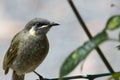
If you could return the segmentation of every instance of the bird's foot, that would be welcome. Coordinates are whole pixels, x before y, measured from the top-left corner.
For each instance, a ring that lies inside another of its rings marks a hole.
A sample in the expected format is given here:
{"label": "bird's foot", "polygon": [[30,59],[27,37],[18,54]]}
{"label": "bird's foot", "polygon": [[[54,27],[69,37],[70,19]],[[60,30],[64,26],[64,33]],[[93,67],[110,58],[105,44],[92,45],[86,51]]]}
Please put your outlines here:
{"label": "bird's foot", "polygon": [[40,80],[44,80],[44,79],[40,74],[35,71],[33,71],[39,78]]}

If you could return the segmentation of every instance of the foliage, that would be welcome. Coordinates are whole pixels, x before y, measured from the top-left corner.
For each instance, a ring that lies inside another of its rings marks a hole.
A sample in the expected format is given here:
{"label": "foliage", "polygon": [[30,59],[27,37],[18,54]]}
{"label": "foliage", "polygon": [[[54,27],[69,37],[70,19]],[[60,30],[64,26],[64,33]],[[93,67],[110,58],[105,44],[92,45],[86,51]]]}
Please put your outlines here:
{"label": "foliage", "polygon": [[117,16],[112,16],[108,21],[105,28],[102,32],[98,34],[94,37],[90,39],[90,40],[86,42],[81,46],[74,50],[66,59],[62,65],[60,71],[60,77],[62,77],[68,74],[74,70],[79,63],[85,59],[86,59],[86,58],[90,53],[91,51],[102,43],[106,41],[111,40],[109,37],[107,32],[105,31],[110,30],[112,30],[110,31],[115,30],[120,27],[120,15],[115,15]]}

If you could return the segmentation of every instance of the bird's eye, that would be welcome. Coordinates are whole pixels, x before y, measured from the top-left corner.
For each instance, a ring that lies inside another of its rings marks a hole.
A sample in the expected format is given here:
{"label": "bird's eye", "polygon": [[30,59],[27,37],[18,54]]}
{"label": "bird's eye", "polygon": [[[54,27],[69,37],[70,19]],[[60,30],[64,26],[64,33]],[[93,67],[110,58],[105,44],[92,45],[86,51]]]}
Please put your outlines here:
{"label": "bird's eye", "polygon": [[38,23],[35,24],[36,27],[42,26],[43,24],[38,22]]}

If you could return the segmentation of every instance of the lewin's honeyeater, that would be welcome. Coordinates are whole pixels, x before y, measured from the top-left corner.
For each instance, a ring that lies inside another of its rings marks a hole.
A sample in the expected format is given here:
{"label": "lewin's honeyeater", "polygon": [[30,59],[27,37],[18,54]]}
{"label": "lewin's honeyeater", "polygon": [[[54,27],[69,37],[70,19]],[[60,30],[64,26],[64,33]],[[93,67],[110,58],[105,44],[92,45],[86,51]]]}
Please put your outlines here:
{"label": "lewin's honeyeater", "polygon": [[59,24],[52,22],[49,21],[44,19],[38,18],[36,18],[32,20],[26,24],[25,28],[15,35],[11,42],[11,44],[4,58],[3,65],[3,69],[5,70],[5,74],[7,74],[9,70],[9,68],[13,69],[13,71],[12,80],[24,80],[24,76],[25,74],[33,71],[39,66],[46,56],[48,52],[49,48],[49,43],[46,35],[49,30],[52,26],[56,26],[59,25]]}

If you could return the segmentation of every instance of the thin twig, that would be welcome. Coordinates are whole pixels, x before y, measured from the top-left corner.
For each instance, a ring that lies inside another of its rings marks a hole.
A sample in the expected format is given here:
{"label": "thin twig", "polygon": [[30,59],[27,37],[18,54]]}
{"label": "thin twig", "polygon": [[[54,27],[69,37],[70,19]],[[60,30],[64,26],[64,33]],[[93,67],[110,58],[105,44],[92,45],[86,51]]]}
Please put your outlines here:
{"label": "thin twig", "polygon": [[[68,77],[58,78],[54,78],[50,79],[46,78],[43,80],[60,80],[58,79],[64,80],[77,79],[82,79],[80,78],[85,79],[94,80],[94,79],[107,76],[113,75],[112,73],[104,73],[102,74],[95,74],[91,75],[90,73],[90,75],[86,75],[85,77],[85,75],[81,75]],[[120,72],[116,72],[115,71],[114,76],[116,74],[120,74]]]}

